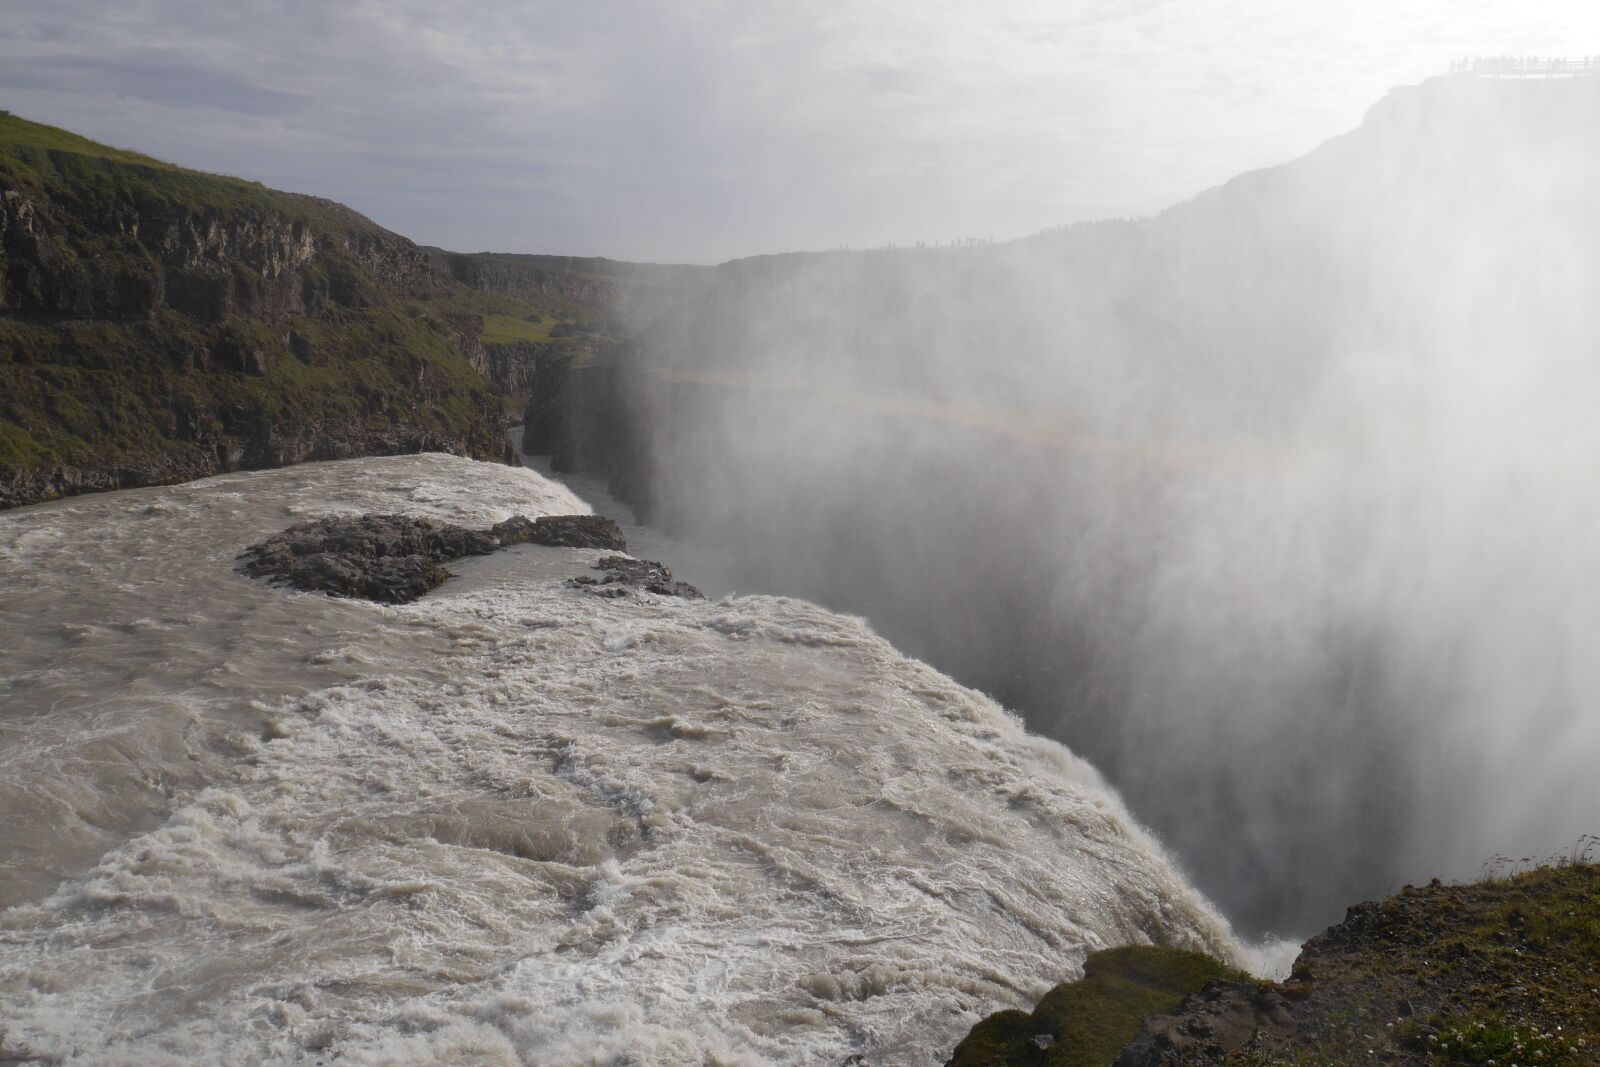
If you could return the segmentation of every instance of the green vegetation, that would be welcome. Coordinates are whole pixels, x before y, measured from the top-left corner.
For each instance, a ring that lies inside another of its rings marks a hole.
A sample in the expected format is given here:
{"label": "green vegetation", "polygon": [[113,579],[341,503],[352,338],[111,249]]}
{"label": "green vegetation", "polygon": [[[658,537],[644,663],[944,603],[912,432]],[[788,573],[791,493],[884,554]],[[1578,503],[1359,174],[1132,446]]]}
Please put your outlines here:
{"label": "green vegetation", "polygon": [[[1293,975],[1284,983],[1256,981],[1202,957],[1156,949],[1119,949],[1089,957],[1084,980],[1053,989],[1031,1014],[1010,1010],[983,1020],[956,1049],[956,1067],[1000,1067],[1066,1064],[1105,1067],[1121,1056],[1142,1067],[1162,1063],[1232,1067],[1353,1067],[1373,1064],[1580,1067],[1600,1063],[1600,867],[1590,863],[1587,838],[1564,860],[1466,885],[1408,887],[1384,902],[1356,905],[1342,922],[1307,943]],[[1173,1014],[1181,998],[1213,977],[1223,979],[1159,1028],[1165,1046],[1133,1041],[1144,1018]],[[1039,1049],[1041,1033],[1057,1042]]]}
{"label": "green vegetation", "polygon": [[1573,859],[1467,885],[1410,886],[1388,901],[1359,909],[1360,937],[1342,932],[1351,919],[1310,944],[1315,956],[1305,976],[1307,1006],[1327,1020],[1313,1060],[1300,1058],[1306,1050],[1282,1041],[1259,1040],[1255,1058],[1228,1062],[1268,1065],[1312,1063],[1334,1066],[1374,1063],[1592,1065],[1600,1055],[1600,867],[1589,863],[1581,843]]}
{"label": "green vegetation", "polygon": [[448,310],[456,314],[478,316],[482,321],[479,339],[484,345],[545,344],[562,341],[571,344],[588,344],[620,337],[623,329],[603,315],[601,309],[558,293],[475,291],[452,287],[443,293],[431,294],[422,306]]}
{"label": "green vegetation", "polygon": [[[0,248],[0,507],[80,490],[186,479],[223,469],[277,465],[302,459],[440,448],[498,459],[508,413],[521,413],[528,397],[496,393],[526,379],[528,352],[500,356],[495,387],[474,369],[478,345],[554,345],[577,356],[618,332],[595,302],[606,289],[588,276],[570,284],[555,267],[541,267],[537,285],[496,292],[489,275],[472,273],[480,258],[420,249],[339,204],[276,191],[241,179],[199,173],[0,112],[0,232],[11,234]],[[462,270],[484,287],[471,288],[455,275]]]}
{"label": "green vegetation", "polygon": [[272,190],[258,183],[190,170],[137,153],[107,146],[60,129],[6,114],[0,116],[0,187],[66,201],[136,204],[164,203],[192,210],[235,213],[276,214],[292,221],[347,225],[360,217],[336,205]]}
{"label": "green vegetation", "polygon": [[[248,319],[230,320],[220,331],[228,346],[261,353],[266,371],[258,376],[215,365],[218,345],[211,333],[180,314],[164,309],[153,322],[130,325],[90,321],[48,327],[0,319],[0,467],[22,468],[49,464],[125,468],[147,465],[203,468],[216,462],[215,448],[265,446],[274,437],[287,441],[313,433],[358,450],[360,439],[403,425],[442,441],[468,442],[490,455],[496,443],[483,413],[494,403],[485,384],[427,323],[378,306],[317,318],[289,317],[271,327]],[[290,350],[291,332],[303,355]]]}
{"label": "green vegetation", "polygon": [[1464,1016],[1443,1017],[1435,1014],[1423,1023],[1408,1022],[1397,1029],[1396,1040],[1420,1052],[1430,1062],[1466,1064],[1525,1064],[1555,1067],[1580,1067],[1591,1061],[1583,1055],[1586,1043],[1583,1038],[1508,1021],[1493,1014],[1487,1018]]}
{"label": "green vegetation", "polygon": [[484,317],[480,340],[485,344],[498,345],[518,343],[545,343],[550,341],[550,323],[539,318],[520,317],[513,315],[491,315]]}
{"label": "green vegetation", "polygon": [[[1248,980],[1246,975],[1203,954],[1184,950],[1146,946],[1129,946],[1095,953],[1086,958],[1084,978],[1057,986],[1042,999],[1031,1014],[1016,1010],[1003,1011],[980,1022],[955,1050],[952,1067],[998,1067],[1002,1065],[1048,1065],[1052,1067],[1106,1067],[1135,1036],[1143,1019],[1172,1011],[1184,997],[1214,979]],[[1047,1035],[1054,1043],[1034,1041],[1039,1035]]]}

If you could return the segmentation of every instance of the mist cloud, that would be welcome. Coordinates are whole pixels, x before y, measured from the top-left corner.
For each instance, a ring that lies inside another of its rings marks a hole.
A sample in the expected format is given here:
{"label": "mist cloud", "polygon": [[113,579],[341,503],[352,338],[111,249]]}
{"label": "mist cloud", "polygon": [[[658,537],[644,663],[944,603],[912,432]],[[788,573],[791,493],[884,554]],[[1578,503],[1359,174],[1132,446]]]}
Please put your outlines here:
{"label": "mist cloud", "polygon": [[1432,876],[1472,877],[1493,854],[1549,854],[1591,831],[1599,807],[1596,633],[1599,505],[1589,487],[1600,442],[1594,408],[1600,230],[1591,207],[1600,173],[1593,137],[1600,94],[1596,81],[1444,78],[1391,92],[1355,131],[1288,165],[1244,176],[1150,220],[1102,224],[1000,247],[776,257],[726,265],[705,301],[657,321],[639,340],[624,426],[652,467],[643,479],[655,520],[691,542],[720,545],[753,584],[863,614],[902,648],[987,691],[1096,764],[1247,930],[1313,931],[1350,904]]}

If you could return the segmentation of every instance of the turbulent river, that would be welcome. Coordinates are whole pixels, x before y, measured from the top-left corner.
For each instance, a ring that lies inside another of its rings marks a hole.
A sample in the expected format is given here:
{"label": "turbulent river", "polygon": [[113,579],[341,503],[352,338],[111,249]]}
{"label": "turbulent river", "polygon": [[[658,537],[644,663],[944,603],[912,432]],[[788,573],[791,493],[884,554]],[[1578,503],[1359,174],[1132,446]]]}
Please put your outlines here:
{"label": "turbulent river", "polygon": [[416,604],[394,607],[285,591],[235,573],[243,547],[309,516],[402,512],[479,525],[521,515],[588,512],[585,502],[535,472],[432,455],[316,464],[59,502],[0,514],[0,1064],[841,1064],[858,1053],[869,1065],[937,1065],[976,1018],[1006,1006],[1027,1006],[1098,946],[1155,941],[1240,956],[1225,923],[1190,889],[1095,771],[1058,744],[1031,735],[1004,709],[894,649],[860,622],[797,600],[755,596],[694,603],[640,594],[608,600],[565,584],[605,552],[523,546],[451,565],[458,576]]}

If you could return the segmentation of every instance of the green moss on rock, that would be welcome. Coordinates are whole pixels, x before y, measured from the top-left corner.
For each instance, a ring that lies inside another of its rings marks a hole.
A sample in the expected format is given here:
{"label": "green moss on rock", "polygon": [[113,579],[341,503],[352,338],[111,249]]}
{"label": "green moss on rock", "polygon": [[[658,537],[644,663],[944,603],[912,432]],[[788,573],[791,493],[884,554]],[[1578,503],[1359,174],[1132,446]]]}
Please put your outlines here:
{"label": "green moss on rock", "polygon": [[982,1020],[956,1048],[949,1067],[1106,1067],[1137,1033],[1144,1018],[1173,1010],[1184,997],[1216,978],[1245,979],[1243,973],[1199,952],[1151,946],[1128,946],[1091,954],[1085,961],[1083,978],[1057,986],[1039,1002],[1032,1014],[1016,1010],[1003,1011]]}

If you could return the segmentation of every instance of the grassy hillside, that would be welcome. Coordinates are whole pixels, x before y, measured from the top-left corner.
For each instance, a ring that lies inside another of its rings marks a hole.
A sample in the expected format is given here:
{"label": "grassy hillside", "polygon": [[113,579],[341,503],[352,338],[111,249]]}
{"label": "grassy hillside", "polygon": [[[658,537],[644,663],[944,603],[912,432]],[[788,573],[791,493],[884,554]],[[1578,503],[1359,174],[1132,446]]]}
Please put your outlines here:
{"label": "grassy hillside", "polygon": [[443,253],[417,246],[341,205],[228,177],[199,173],[0,112],[0,507],[74,492],[185,479],[219,471],[361,454],[440,449],[486,458],[502,458],[505,414],[523,410],[528,397],[516,392],[530,376],[514,364],[535,360],[543,348],[600,347],[615,330],[606,315],[609,293],[592,285],[555,284],[540,290],[492,291],[463,282]]}
{"label": "grassy hillside", "polygon": [[7,112],[0,112],[0,181],[24,193],[53,197],[66,195],[80,200],[121,199],[132,203],[164,200],[188,207],[222,210],[274,210],[309,221],[314,202],[273,191],[258,183],[185,169],[138,153],[104,145],[61,129],[31,122]]}

